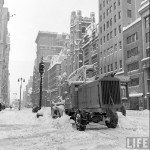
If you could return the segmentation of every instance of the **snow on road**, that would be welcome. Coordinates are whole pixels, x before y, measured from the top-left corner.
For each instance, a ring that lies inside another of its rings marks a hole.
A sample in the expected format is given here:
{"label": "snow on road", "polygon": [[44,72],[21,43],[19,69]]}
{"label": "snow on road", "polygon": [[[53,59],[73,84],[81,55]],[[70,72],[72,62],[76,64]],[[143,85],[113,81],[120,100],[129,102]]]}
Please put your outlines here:
{"label": "snow on road", "polygon": [[127,110],[127,117],[122,116],[122,114],[118,113],[119,118],[118,127],[115,129],[108,129],[106,126],[98,124],[90,123],[85,131],[78,131],[75,129],[73,121],[69,119],[69,117],[63,114],[63,117],[56,119],[52,119],[50,113],[50,108],[43,108],[44,117],[36,118],[36,114],[32,113],[31,109],[25,109],[20,111],[16,110],[10,110],[8,109],[0,112],[0,150],[126,150],[126,137],[149,137],[149,110],[139,111],[135,111]]}

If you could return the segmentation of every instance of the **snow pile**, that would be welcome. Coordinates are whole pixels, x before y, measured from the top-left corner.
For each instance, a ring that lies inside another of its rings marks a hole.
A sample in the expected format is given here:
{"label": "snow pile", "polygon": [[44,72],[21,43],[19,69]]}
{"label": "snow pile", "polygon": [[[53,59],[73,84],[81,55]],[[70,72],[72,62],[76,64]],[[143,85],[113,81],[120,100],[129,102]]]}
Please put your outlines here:
{"label": "snow pile", "polygon": [[[139,111],[127,110],[127,115],[126,117],[121,114],[121,112],[118,112],[118,118],[119,118],[118,122],[118,126],[122,129],[130,130],[135,131],[138,133],[144,133],[144,132],[147,128],[149,125],[147,123],[147,118],[146,120],[147,116],[149,119],[149,110]],[[133,118],[134,115],[134,120]]]}
{"label": "snow pile", "polygon": [[70,122],[70,117],[68,116],[64,113],[62,117],[55,119],[53,119],[52,123],[52,127],[57,129],[66,130],[73,130],[72,126]]}
{"label": "snow pile", "polygon": [[122,115],[122,113],[121,112],[117,112],[119,120],[118,118],[118,126],[123,129],[134,130],[136,129],[133,121],[128,118],[130,117]]}

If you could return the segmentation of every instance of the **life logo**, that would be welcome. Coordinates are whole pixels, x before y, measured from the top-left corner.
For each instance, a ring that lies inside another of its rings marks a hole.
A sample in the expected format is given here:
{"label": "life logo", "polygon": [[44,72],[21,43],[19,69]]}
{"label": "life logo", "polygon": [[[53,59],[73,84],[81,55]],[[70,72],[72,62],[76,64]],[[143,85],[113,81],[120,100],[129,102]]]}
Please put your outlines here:
{"label": "life logo", "polygon": [[149,149],[150,148],[150,144],[149,137],[127,137],[126,140],[126,148],[129,149],[141,149],[139,150],[144,149]]}

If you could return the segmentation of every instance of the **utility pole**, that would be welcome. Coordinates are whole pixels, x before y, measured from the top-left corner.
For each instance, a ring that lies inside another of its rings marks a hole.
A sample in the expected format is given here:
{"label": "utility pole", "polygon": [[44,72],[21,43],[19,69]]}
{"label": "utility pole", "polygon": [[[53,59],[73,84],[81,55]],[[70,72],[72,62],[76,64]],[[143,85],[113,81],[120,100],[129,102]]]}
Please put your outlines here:
{"label": "utility pole", "polygon": [[25,78],[24,80],[22,77],[18,79],[18,82],[20,82],[20,95],[19,104],[19,108],[18,108],[20,111],[21,107],[21,94],[22,90],[21,92],[22,88],[22,82],[25,82]]}
{"label": "utility pole", "polygon": [[39,66],[40,80],[40,96],[39,105],[39,109],[41,109],[42,103],[42,84],[43,80],[42,82],[43,78],[44,68],[45,66],[43,60],[43,56],[40,63],[39,62]]}

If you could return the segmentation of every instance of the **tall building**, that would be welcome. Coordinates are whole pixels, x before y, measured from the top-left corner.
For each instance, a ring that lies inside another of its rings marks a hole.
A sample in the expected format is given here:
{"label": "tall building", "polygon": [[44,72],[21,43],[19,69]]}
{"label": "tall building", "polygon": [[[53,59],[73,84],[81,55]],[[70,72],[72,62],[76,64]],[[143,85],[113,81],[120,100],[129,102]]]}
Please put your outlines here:
{"label": "tall building", "polygon": [[4,1],[2,0],[0,0],[0,102],[2,102],[2,94],[1,90],[2,84],[2,78],[3,64],[3,41],[2,34],[3,36],[2,25],[2,14]]}
{"label": "tall building", "polygon": [[124,26],[125,27],[131,23],[138,18],[139,14],[138,15],[138,10],[140,7],[140,2],[143,0],[99,0],[99,41],[100,45],[99,54],[99,72],[102,76],[103,75],[110,72],[117,72],[118,75],[124,73],[123,56],[123,36],[122,32]]}
{"label": "tall building", "polygon": [[142,50],[143,54],[142,64],[144,79],[144,87],[143,87],[145,92],[143,93],[144,95],[144,97],[147,101],[147,108],[150,109],[150,4],[149,0],[143,0],[143,3],[142,1],[141,6],[139,10],[139,14],[141,15],[142,25],[142,30],[143,46],[143,52]]}
{"label": "tall building", "polygon": [[130,105],[130,109],[133,109],[146,108],[146,102],[144,98],[144,92],[145,94],[144,87],[144,79],[142,65],[141,61],[143,57],[143,39],[141,35],[142,35],[142,23],[141,18],[139,18],[126,27],[123,28],[123,41],[124,59],[124,69],[125,75],[130,76],[130,80],[128,84],[129,89]]}
{"label": "tall building", "polygon": [[[33,78],[32,95],[32,101],[33,105],[38,105],[39,103],[40,94],[39,96],[40,88],[40,79],[39,68],[39,64],[41,60],[42,56],[45,62],[45,72],[43,76],[43,82],[42,103],[43,106],[47,106],[47,102],[48,88],[48,71],[47,73],[50,64],[49,63],[51,59],[54,55],[58,55],[63,48],[65,40],[67,34],[64,33],[60,34],[59,34],[55,32],[51,32],[39,31],[35,42],[37,45],[36,58],[34,67]],[[48,62],[47,60],[48,58]]]}
{"label": "tall building", "polygon": [[71,14],[70,27],[70,49],[71,53],[70,54],[70,58],[69,56],[70,60],[69,73],[71,73],[75,70],[79,68],[83,65],[83,56],[81,48],[81,40],[85,34],[86,27],[87,27],[93,22],[95,22],[95,15],[92,11],[90,14],[90,15],[89,19],[88,17],[84,17],[83,18],[82,13],[79,9],[76,13],[74,10]]}
{"label": "tall building", "polygon": [[86,32],[83,38],[82,37],[82,41],[81,44],[82,42],[83,58],[83,64],[85,65],[89,65],[94,64],[95,67],[97,71],[99,70],[98,67],[98,59],[99,41],[98,24],[92,23],[91,22],[91,26],[90,24],[86,29]]}
{"label": "tall building", "polygon": [[9,91],[9,59],[10,43],[9,36],[7,26],[9,19],[9,15],[8,8],[1,8],[0,17],[1,18],[0,23],[0,101],[4,103],[4,104],[8,106],[10,102]]}

